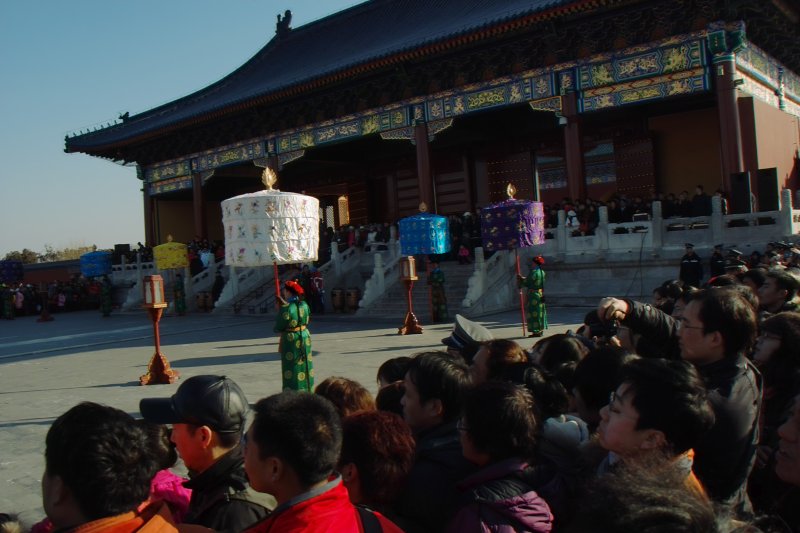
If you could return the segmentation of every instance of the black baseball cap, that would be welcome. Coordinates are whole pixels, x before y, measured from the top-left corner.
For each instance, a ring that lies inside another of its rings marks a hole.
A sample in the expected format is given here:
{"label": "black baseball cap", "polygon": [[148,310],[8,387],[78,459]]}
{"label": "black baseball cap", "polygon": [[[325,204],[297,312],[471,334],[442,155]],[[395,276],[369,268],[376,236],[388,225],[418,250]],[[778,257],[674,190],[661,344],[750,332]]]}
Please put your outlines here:
{"label": "black baseball cap", "polygon": [[139,408],[144,419],[154,423],[165,424],[186,423],[200,426],[204,425],[219,433],[237,433],[243,430],[249,406],[246,397],[240,387],[232,380],[226,376],[208,375],[202,375],[189,378],[181,384],[175,394],[169,398],[148,398],[140,400]]}

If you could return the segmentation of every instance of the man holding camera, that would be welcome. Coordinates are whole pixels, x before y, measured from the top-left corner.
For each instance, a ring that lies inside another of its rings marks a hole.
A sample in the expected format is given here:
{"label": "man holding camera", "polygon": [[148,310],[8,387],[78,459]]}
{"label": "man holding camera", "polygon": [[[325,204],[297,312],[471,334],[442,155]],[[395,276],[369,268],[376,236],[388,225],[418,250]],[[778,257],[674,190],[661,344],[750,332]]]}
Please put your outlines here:
{"label": "man holding camera", "polygon": [[615,298],[603,298],[598,307],[598,315],[605,320],[616,320],[653,341],[665,345],[665,358],[680,358],[694,365],[705,382],[716,419],[712,428],[695,449],[696,457],[693,470],[714,501],[731,508],[735,514],[750,511],[750,503],[746,493],[746,482],[754,463],[758,433],[758,419],[761,406],[761,380],[757,371],[747,359],[746,354],[753,345],[757,330],[757,312],[740,291],[733,288],[718,287],[699,291],[692,294],[680,320],[674,318],[649,305]]}

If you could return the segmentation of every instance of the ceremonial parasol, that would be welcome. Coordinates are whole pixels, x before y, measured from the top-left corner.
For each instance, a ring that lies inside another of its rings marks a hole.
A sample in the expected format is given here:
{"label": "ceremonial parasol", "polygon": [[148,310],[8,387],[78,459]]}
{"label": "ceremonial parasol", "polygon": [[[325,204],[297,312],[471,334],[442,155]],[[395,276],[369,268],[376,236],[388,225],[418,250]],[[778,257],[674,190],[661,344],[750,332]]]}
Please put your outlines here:
{"label": "ceremonial parasol", "polygon": [[19,282],[23,280],[23,264],[21,261],[9,260],[2,260],[0,263],[0,282],[7,283]]}
{"label": "ceremonial parasol", "polygon": [[[485,249],[489,251],[509,250],[513,249],[515,253],[516,271],[517,276],[521,276],[518,248],[544,244],[544,217],[543,204],[539,202],[515,199],[516,189],[513,184],[509,183],[506,190],[509,199],[486,207],[481,210],[481,225],[482,241]],[[520,287],[519,295],[522,318],[523,338],[526,334],[526,323],[523,291]]]}
{"label": "ceremonial parasol", "polygon": [[[451,248],[448,221],[447,217],[426,213],[427,207],[424,202],[420,204],[420,213],[400,220],[398,224],[400,239],[401,255],[408,256],[403,259],[403,278],[407,285],[407,302],[408,308],[404,325],[400,328],[399,333],[421,333],[422,329],[414,315],[411,300],[411,292],[414,282],[417,278],[413,255],[418,254],[440,254],[447,253]],[[429,303],[431,297],[429,288]]]}
{"label": "ceremonial parasol", "polygon": [[319,237],[319,200],[303,194],[283,192],[273,187],[277,180],[275,172],[267,167],[261,176],[266,190],[234,197],[222,202],[223,222],[225,237],[226,261],[230,266],[257,267],[272,264],[274,268],[276,303],[280,294],[280,281],[277,266],[281,264],[293,264],[316,260],[318,255]]}
{"label": "ceremonial parasol", "polygon": [[153,256],[156,268],[160,270],[164,270],[182,268],[189,266],[188,253],[188,249],[186,244],[178,243],[172,241],[172,236],[168,235],[166,243],[153,247]]}
{"label": "ceremonial parasol", "polygon": [[88,278],[101,276],[110,274],[112,271],[112,253],[108,251],[92,251],[84,254],[80,256],[80,266],[81,274]]}

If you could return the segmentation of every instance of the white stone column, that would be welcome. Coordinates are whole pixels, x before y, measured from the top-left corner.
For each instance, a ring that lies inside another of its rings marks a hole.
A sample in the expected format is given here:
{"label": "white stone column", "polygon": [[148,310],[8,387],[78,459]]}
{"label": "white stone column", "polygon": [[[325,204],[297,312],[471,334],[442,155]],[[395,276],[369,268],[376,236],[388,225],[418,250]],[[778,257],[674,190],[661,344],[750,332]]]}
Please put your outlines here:
{"label": "white stone column", "polygon": [[331,244],[331,260],[333,264],[334,273],[337,277],[341,275],[342,268],[341,261],[341,256],[339,251],[338,242],[334,241]]}
{"label": "white stone column", "polygon": [[662,201],[653,201],[651,206],[652,212],[651,228],[653,252],[654,255],[660,255],[663,244],[663,233],[664,229],[662,209]]}
{"label": "white stone column", "polygon": [[712,204],[711,225],[712,245],[719,243],[723,243],[725,240],[725,226],[722,211],[721,197],[716,195],[711,198]]}
{"label": "white stone column", "polygon": [[800,228],[800,223],[795,223],[793,214],[792,195],[792,191],[789,189],[782,189],[780,200],[781,200],[779,217],[780,219],[780,227],[782,236],[787,237],[796,234]]}
{"label": "white stone column", "polygon": [[239,291],[239,284],[238,273],[235,266],[231,265],[229,268],[229,281],[231,285],[231,302],[235,302],[236,298],[238,297]]}
{"label": "white stone column", "polygon": [[599,219],[597,227],[595,231],[599,246],[598,251],[598,259],[604,259],[609,251],[609,238],[608,215],[608,210],[606,206],[600,206],[598,210]]}
{"label": "white stone column", "polygon": [[478,301],[483,294],[487,283],[487,269],[484,255],[484,251],[482,247],[476,247],[474,250],[475,263],[474,261],[474,270],[472,275],[468,281],[468,285],[466,294],[462,302],[462,306],[466,308],[471,307],[474,303]]}
{"label": "white stone column", "polygon": [[196,307],[195,295],[194,286],[194,281],[188,264],[184,269],[184,280],[185,302],[188,309],[195,309]]}
{"label": "white stone column", "polygon": [[384,265],[383,258],[381,253],[374,253],[374,267],[373,278],[375,281],[375,286],[377,293],[382,295],[385,291],[385,286]]}
{"label": "white stone column", "polygon": [[557,255],[562,261],[567,250],[567,239],[566,214],[564,210],[559,210],[558,213],[557,240]]}

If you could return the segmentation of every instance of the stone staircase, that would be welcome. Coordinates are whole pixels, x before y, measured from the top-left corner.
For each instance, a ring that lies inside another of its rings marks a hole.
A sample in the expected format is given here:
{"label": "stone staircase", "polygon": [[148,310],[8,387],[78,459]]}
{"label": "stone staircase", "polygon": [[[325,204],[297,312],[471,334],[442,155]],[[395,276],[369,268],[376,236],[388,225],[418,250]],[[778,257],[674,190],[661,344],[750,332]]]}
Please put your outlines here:
{"label": "stone staircase", "polygon": [[[461,309],[461,305],[467,290],[467,282],[473,272],[473,264],[461,265],[454,261],[440,262],[440,268],[444,272],[446,281],[445,287],[448,304],[448,311],[451,320]],[[401,280],[389,288],[383,298],[369,310],[369,315],[384,318],[397,318],[399,324],[405,315],[407,309],[405,284]],[[424,263],[418,262],[420,279],[414,283],[412,294],[412,302],[414,313],[423,325],[431,322],[427,280],[424,271]]]}

